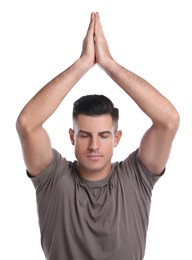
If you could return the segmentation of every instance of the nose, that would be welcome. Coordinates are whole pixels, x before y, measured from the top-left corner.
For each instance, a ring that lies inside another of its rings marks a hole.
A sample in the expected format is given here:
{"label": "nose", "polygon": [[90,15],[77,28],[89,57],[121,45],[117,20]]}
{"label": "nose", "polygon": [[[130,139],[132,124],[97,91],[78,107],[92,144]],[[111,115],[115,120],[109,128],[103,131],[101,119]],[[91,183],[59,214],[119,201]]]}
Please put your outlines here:
{"label": "nose", "polygon": [[100,150],[99,149],[99,142],[98,137],[92,137],[90,140],[89,146],[89,150],[94,151]]}

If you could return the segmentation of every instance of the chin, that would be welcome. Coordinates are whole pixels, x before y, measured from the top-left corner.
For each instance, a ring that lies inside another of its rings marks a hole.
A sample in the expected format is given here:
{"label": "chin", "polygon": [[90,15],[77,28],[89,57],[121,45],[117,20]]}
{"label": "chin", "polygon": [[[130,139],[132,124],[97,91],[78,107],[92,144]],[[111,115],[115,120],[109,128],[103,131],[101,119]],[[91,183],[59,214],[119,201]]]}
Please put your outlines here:
{"label": "chin", "polygon": [[83,161],[78,161],[79,163],[80,168],[85,169],[87,171],[99,171],[103,169],[104,167],[104,165],[97,161],[87,161],[89,162],[85,161],[87,162]]}

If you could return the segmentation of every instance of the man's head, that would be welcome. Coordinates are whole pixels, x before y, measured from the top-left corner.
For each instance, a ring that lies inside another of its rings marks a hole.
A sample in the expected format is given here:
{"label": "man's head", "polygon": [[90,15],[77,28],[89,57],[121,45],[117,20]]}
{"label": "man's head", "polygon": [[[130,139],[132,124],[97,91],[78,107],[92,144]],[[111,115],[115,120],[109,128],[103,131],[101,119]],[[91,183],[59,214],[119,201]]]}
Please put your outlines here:
{"label": "man's head", "polygon": [[117,131],[118,123],[118,109],[114,107],[114,106],[111,100],[102,95],[87,95],[89,96],[84,96],[79,99],[74,103],[73,114],[73,119],[74,129],[69,129],[70,138],[72,143],[75,147],[75,154],[78,161],[79,169],[84,175],[89,177],[91,172],[92,172],[91,176],[96,179],[105,176],[110,170],[111,164],[111,160],[113,153],[113,148],[117,146],[121,137],[121,131]]}

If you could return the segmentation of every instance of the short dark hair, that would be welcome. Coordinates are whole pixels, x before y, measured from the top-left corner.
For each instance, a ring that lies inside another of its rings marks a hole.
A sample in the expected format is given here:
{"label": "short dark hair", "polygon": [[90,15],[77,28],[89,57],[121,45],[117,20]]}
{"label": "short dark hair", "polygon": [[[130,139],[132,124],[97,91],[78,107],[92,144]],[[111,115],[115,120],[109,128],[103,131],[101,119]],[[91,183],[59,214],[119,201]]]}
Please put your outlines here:
{"label": "short dark hair", "polygon": [[81,115],[93,116],[97,116],[101,115],[108,114],[112,117],[112,120],[114,125],[115,130],[117,130],[118,126],[119,112],[118,108],[114,107],[114,105],[112,101],[108,98],[106,96],[102,95],[92,94],[94,95],[89,95],[83,96],[74,102],[73,107],[73,118],[74,120],[77,119],[78,115],[83,114]]}

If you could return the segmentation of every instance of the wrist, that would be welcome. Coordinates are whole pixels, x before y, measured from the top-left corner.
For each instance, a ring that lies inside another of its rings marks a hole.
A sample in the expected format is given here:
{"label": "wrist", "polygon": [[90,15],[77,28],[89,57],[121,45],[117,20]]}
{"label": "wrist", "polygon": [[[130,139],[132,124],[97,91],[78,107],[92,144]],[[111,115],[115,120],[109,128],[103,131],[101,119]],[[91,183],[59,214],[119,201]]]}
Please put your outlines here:
{"label": "wrist", "polygon": [[77,60],[82,69],[85,70],[85,73],[89,71],[95,64],[95,59],[88,57],[85,55],[81,55],[83,56],[79,56],[81,57]]}

